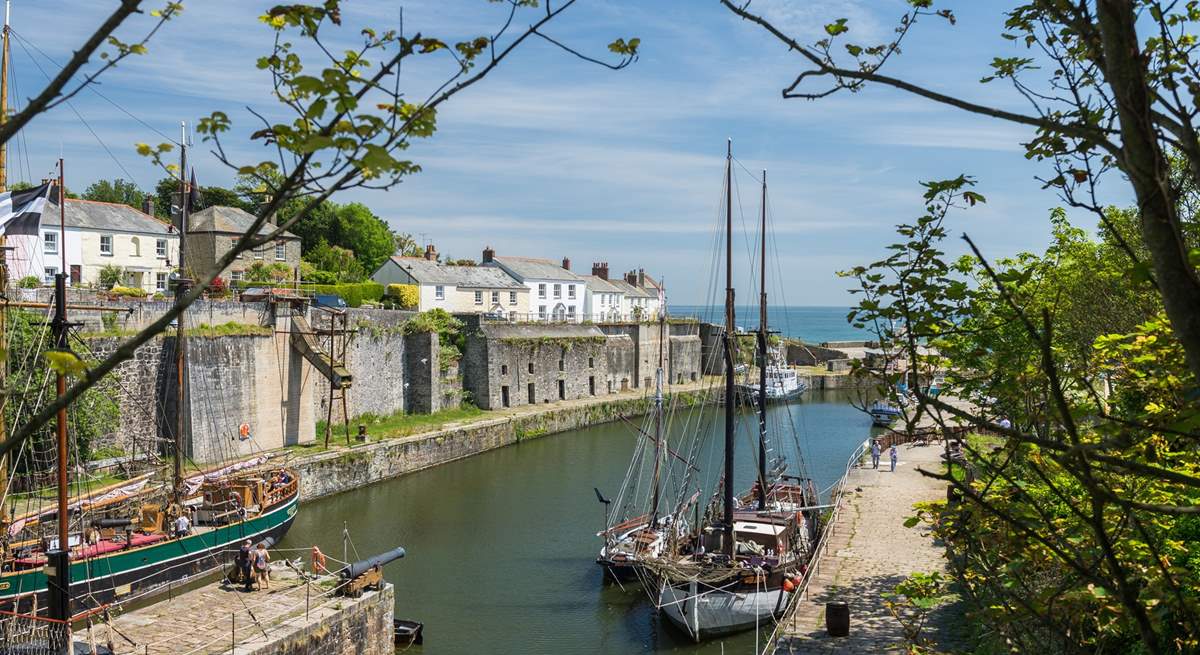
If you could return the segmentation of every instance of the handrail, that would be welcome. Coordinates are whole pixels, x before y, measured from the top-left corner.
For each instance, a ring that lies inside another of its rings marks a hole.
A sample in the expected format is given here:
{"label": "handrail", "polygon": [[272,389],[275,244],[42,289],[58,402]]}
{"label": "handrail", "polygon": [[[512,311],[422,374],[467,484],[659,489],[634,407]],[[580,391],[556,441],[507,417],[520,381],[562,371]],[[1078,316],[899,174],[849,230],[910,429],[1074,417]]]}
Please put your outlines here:
{"label": "handrail", "polygon": [[816,550],[810,560],[810,565],[804,574],[801,583],[793,592],[788,604],[767,641],[761,655],[767,655],[774,652],[779,636],[780,628],[786,623],[789,616],[793,618],[800,600],[807,597],[809,588],[820,567],[820,560],[825,553],[841,512],[844,490],[851,470],[856,467],[869,449],[871,440],[867,438],[856,448],[848,459],[843,475],[831,489],[829,502],[833,507],[828,520],[823,527]]}

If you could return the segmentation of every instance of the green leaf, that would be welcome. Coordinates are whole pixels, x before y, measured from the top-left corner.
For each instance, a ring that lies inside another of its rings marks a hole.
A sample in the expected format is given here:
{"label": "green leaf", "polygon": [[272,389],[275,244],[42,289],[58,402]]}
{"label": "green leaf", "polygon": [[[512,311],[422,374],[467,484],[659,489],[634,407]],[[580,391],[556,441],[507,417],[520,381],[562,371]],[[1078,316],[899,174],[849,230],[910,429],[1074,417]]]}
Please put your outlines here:
{"label": "green leaf", "polygon": [[850,29],[846,26],[847,20],[846,18],[839,18],[833,23],[825,25],[824,28],[825,32],[831,36],[836,36],[846,32]]}

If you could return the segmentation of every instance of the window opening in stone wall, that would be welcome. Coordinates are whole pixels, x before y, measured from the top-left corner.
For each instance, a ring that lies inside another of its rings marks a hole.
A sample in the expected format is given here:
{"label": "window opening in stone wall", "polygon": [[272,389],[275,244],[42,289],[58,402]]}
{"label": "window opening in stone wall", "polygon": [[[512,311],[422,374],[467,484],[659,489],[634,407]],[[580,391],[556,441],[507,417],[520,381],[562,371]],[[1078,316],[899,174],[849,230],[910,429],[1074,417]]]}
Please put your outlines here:
{"label": "window opening in stone wall", "polygon": [[591,376],[589,379],[589,394],[593,396],[597,395],[596,394],[595,385],[595,376]]}
{"label": "window opening in stone wall", "polygon": [[508,373],[508,369],[507,365],[502,365],[501,368],[501,374],[503,375],[507,375]]}
{"label": "window opening in stone wall", "polygon": [[502,386],[501,391],[502,399],[502,406],[506,408],[510,406],[509,390],[509,386]]}
{"label": "window opening in stone wall", "polygon": [[565,400],[565,380],[558,380],[558,396],[560,400]]}
{"label": "window opening in stone wall", "polygon": [[528,392],[528,404],[536,404],[535,383],[529,383],[527,388]]}
{"label": "window opening in stone wall", "polygon": [[535,373],[534,372],[534,366],[533,362],[529,362],[528,367],[528,372],[531,374]]}

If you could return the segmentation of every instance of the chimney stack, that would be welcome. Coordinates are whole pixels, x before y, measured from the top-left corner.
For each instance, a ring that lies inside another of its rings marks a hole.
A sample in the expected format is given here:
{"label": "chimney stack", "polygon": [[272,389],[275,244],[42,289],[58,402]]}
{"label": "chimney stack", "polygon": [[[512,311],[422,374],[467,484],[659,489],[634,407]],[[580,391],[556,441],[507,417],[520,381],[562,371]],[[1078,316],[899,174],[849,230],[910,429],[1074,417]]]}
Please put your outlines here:
{"label": "chimney stack", "polygon": [[624,278],[626,283],[631,284],[629,285],[637,286],[637,275],[636,271],[630,271],[625,274]]}
{"label": "chimney stack", "polygon": [[425,249],[424,258],[429,261],[436,261],[438,256],[435,246],[432,244],[428,244]]}
{"label": "chimney stack", "polygon": [[142,211],[146,214],[152,216],[154,215],[154,199],[152,195],[146,194],[143,199],[142,204]]}
{"label": "chimney stack", "polygon": [[486,246],[482,253],[482,263],[489,263],[493,261],[495,254],[495,252],[490,246]]}
{"label": "chimney stack", "polygon": [[645,280],[645,276],[644,269],[640,268],[639,267],[637,275],[637,286],[641,288],[646,288]]}
{"label": "chimney stack", "polygon": [[592,275],[598,277],[603,280],[607,281],[609,273],[608,268],[608,262],[600,262],[598,263],[593,263],[592,268]]}
{"label": "chimney stack", "polygon": [[565,256],[562,260],[562,268],[568,271],[570,271],[570,259],[566,257]]}

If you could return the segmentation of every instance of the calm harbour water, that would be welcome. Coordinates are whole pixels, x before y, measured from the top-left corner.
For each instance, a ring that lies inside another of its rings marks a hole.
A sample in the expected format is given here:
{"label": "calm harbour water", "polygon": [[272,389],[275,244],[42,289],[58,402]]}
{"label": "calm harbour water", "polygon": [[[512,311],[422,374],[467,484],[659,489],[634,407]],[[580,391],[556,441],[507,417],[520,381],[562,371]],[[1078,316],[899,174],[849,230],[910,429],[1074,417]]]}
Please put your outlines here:
{"label": "calm harbour water", "polygon": [[[867,332],[853,327],[845,320],[851,308],[826,306],[770,306],[768,320],[770,329],[779,331],[783,336],[801,339],[807,343],[816,344],[828,341],[849,341],[868,340],[874,337]],[[669,309],[672,316],[689,316],[716,323],[723,322],[723,306],[682,305],[670,304]],[[735,312],[737,325],[748,330],[757,329],[759,307],[737,306]]]}
{"label": "calm harbour water", "polygon": [[[695,645],[660,619],[639,588],[603,584],[600,568],[593,562],[601,542],[594,534],[603,526],[603,506],[596,501],[593,486],[615,495],[633,452],[635,435],[627,424],[615,423],[539,438],[304,505],[282,547],[301,548],[314,544],[340,559],[343,548],[341,529],[345,522],[358,553],[365,557],[403,544],[408,557],[386,567],[386,578],[396,585],[396,616],[425,622],[425,653],[525,653],[530,655],[580,653],[751,653],[756,642],[753,632]],[[822,489],[838,478],[850,453],[871,432],[869,417],[850,406],[845,397],[830,392],[807,396],[789,407],[772,406],[772,423],[797,425],[808,471]],[[754,462],[739,438],[738,476],[748,482]],[[754,417],[743,413],[741,423],[749,427]],[[698,459],[703,467],[711,454]]]}

